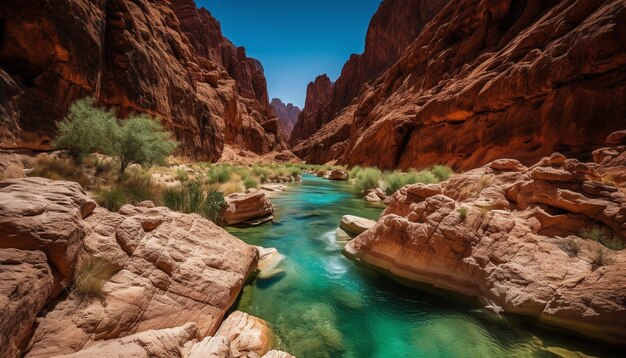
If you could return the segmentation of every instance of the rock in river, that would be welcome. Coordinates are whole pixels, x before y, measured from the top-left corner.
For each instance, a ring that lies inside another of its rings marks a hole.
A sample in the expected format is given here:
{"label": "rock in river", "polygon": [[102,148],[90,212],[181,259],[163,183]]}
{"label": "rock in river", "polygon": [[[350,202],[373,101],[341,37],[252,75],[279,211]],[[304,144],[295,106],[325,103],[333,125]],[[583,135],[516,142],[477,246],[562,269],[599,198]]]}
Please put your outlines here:
{"label": "rock in river", "polygon": [[353,235],[358,235],[372,227],[376,224],[376,221],[356,216],[350,215],[344,215],[341,220],[340,228],[346,232]]}

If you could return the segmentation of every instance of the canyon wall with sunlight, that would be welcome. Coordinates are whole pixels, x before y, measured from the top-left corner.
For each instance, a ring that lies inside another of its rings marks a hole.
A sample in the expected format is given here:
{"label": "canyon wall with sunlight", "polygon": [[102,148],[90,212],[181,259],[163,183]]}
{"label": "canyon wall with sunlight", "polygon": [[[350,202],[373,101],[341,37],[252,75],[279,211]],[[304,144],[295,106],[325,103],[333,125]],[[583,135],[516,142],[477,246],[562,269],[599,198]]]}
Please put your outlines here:
{"label": "canyon wall with sunlight", "polygon": [[370,24],[364,54],[351,56],[335,84],[322,75],[309,85],[306,104],[290,139],[295,154],[310,162],[321,163],[333,160],[350,165],[373,165],[383,168],[425,167],[436,163],[445,164],[461,170],[477,167],[497,158],[515,158],[527,165],[555,151],[584,159],[612,132],[626,127],[626,108],[623,100],[626,96],[626,5],[623,1],[577,0],[477,1],[400,0],[383,2]]}
{"label": "canyon wall with sunlight", "polygon": [[58,120],[63,119],[72,101],[92,94],[100,105],[115,106],[123,117],[137,111],[157,116],[181,144],[182,152],[198,159],[218,160],[226,143],[261,154],[287,148],[278,128],[278,121],[269,103],[265,77],[260,62],[247,56],[244,47],[237,47],[222,35],[219,22],[205,9],[198,9],[193,0],[177,0],[158,2],[143,0],[94,0],[26,1],[6,0],[0,6],[0,148],[49,149]]}

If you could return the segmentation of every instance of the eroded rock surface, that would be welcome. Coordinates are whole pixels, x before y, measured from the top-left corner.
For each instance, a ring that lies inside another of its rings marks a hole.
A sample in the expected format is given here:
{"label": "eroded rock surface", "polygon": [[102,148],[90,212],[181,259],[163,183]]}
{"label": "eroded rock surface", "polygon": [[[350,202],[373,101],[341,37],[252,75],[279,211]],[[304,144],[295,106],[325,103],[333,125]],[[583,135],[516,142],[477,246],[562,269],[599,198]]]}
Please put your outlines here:
{"label": "eroded rock surface", "polygon": [[72,102],[87,95],[95,96],[99,104],[117,107],[123,116],[137,111],[160,117],[167,129],[173,132],[184,153],[198,158],[215,161],[221,156],[225,143],[261,154],[286,148],[269,102],[263,69],[259,61],[247,57],[244,48],[235,46],[222,35],[219,22],[205,9],[198,9],[193,0],[151,1],[112,0],[108,1],[73,0],[6,0],[0,4],[2,22],[0,58],[0,147],[46,149],[54,135],[56,122],[64,116]]}
{"label": "eroded rock surface", "polygon": [[515,158],[528,165],[555,151],[582,158],[601,145],[608,133],[626,128],[626,108],[615,98],[626,98],[626,60],[624,42],[626,38],[626,5],[621,0],[499,1],[419,1],[399,0],[383,2],[369,27],[365,54],[349,59],[335,85],[322,76],[309,86],[306,104],[290,139],[295,154],[308,162],[323,163],[334,160],[351,165],[374,165],[380,168],[421,168],[434,164],[446,164],[461,170],[472,169],[499,158]]}
{"label": "eroded rock surface", "polygon": [[351,241],[344,250],[347,256],[410,282],[424,283],[476,297],[486,305],[512,313],[534,317],[545,323],[565,328],[589,336],[613,342],[626,342],[626,251],[610,250],[586,235],[585,231],[595,227],[602,232],[603,240],[612,240],[623,245],[626,238],[626,194],[614,186],[602,184],[597,164],[580,162],[556,153],[527,168],[517,160],[507,159],[497,160],[485,166],[453,177],[438,185],[409,185],[396,192],[375,226]]}
{"label": "eroded rock surface", "polygon": [[[103,284],[101,299],[73,292],[42,318],[34,335],[28,357],[46,357],[74,353],[104,341],[152,330],[172,329],[194,322],[199,337],[211,336],[217,331],[225,313],[235,300],[249,274],[255,270],[258,257],[257,250],[232,236],[211,222],[199,216],[177,213],[161,207],[147,208],[126,205],[117,214],[98,208],[85,221],[87,231],[80,259],[95,258],[104,260],[114,266],[115,274]],[[155,334],[148,334],[153,340]]]}
{"label": "eroded rock surface", "polygon": [[274,98],[270,103],[275,112],[277,117],[278,117],[280,129],[283,136],[283,139],[288,140],[290,136],[294,126],[297,123],[299,115],[301,111],[297,106],[295,106],[291,103],[285,104],[279,98]]}

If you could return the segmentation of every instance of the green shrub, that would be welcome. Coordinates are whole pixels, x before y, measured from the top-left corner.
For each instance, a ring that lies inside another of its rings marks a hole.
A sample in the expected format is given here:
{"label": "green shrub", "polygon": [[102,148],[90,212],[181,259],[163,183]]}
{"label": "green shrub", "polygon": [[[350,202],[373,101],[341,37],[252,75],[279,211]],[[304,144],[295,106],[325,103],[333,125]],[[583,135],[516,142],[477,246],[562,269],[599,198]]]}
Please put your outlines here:
{"label": "green shrub", "polygon": [[290,176],[295,177],[297,177],[301,175],[302,173],[301,169],[297,167],[293,166],[289,168],[288,167],[288,172]]}
{"label": "green shrub", "polygon": [[37,160],[33,169],[28,175],[32,177],[43,177],[52,180],[64,180],[76,182],[85,187],[89,186],[91,182],[90,178],[85,174],[81,167],[72,161],[72,160],[48,157],[42,157]]}
{"label": "green shrub", "polygon": [[619,237],[615,237],[611,235],[608,229],[604,229],[598,226],[593,226],[595,227],[581,229],[580,233],[580,237],[584,239],[595,241],[600,243],[606,247],[613,250],[622,250],[624,247],[624,243]]}
{"label": "green shrub", "polygon": [[424,170],[413,174],[415,175],[414,179],[415,183],[430,184],[434,184],[439,182],[438,178],[432,173],[429,171]]}
{"label": "green shrub", "polygon": [[218,218],[220,212],[226,203],[224,197],[223,193],[221,193],[217,187],[213,186],[207,190],[206,196],[200,209],[200,214],[211,221],[216,222]]}
{"label": "green shrub", "polygon": [[440,181],[444,181],[448,179],[454,172],[453,171],[450,167],[442,165],[436,165],[431,168],[430,172]]}
{"label": "green shrub", "polygon": [[163,204],[170,209],[176,211],[183,212],[185,205],[185,194],[181,187],[168,187],[163,190],[162,195]]}
{"label": "green shrub", "polygon": [[163,202],[165,206],[172,210],[187,213],[197,213],[214,222],[218,219],[219,213],[225,204],[224,194],[219,191],[217,186],[210,186],[205,193],[198,182],[192,181],[186,185],[168,188],[163,191]]}
{"label": "green shrub", "polygon": [[457,211],[459,213],[459,217],[462,222],[464,222],[465,221],[467,217],[468,209],[467,207],[462,206],[458,208]]}
{"label": "green shrub", "polygon": [[189,179],[189,175],[185,169],[180,168],[176,170],[175,179],[181,182],[182,183],[187,182]]}
{"label": "green shrub", "polygon": [[243,183],[246,188],[247,189],[256,188],[259,184],[257,180],[252,177],[247,177],[249,178],[244,179]]}
{"label": "green shrub", "polygon": [[405,186],[407,175],[403,173],[399,172],[388,172],[383,175],[383,179],[386,185],[385,187],[385,191],[387,195],[391,195],[400,189]]}
{"label": "green shrub", "polygon": [[379,169],[373,168],[365,168],[359,176],[355,184],[355,189],[360,193],[362,193],[369,189],[374,189],[378,188],[381,178],[381,173]]}
{"label": "green shrub", "polygon": [[213,184],[218,183],[222,184],[227,182],[231,179],[232,173],[232,167],[225,165],[214,165],[210,170],[208,174],[209,182]]}
{"label": "green shrub", "polygon": [[601,267],[609,263],[608,256],[605,251],[604,249],[600,248],[595,252],[593,257],[592,260],[592,266],[595,268]]}
{"label": "green shrub", "polygon": [[86,154],[96,152],[112,155],[117,158],[120,166],[120,173],[124,173],[127,167],[132,164],[149,165],[163,163],[166,157],[170,155],[176,147],[176,143],[169,140],[169,135],[158,121],[145,114],[133,116],[125,120],[121,124],[117,121],[113,111],[96,107],[93,99],[87,98],[76,101],[71,107],[68,116],[58,124],[58,135],[54,143],[55,147],[68,150],[74,159],[80,163]]}
{"label": "green shrub", "polygon": [[132,164],[149,165],[160,164],[164,163],[165,159],[173,152],[177,144],[169,139],[169,135],[157,120],[143,114],[141,115],[133,116],[123,121],[122,125],[118,127],[115,142],[114,154],[118,159],[120,163],[120,172],[124,173],[127,167]]}
{"label": "green shrub", "polygon": [[97,191],[97,201],[99,205],[104,207],[113,212],[117,212],[123,205],[127,204],[127,200],[124,192],[120,187],[115,186],[110,188],[102,188]]}
{"label": "green shrub", "polygon": [[133,204],[137,204],[143,201],[150,200],[150,201],[159,202],[160,192],[160,187],[153,182],[152,178],[149,174],[139,170],[135,170],[123,175],[120,181],[116,185],[122,189],[126,195],[128,202]]}
{"label": "green shrub", "polygon": [[359,166],[354,166],[349,173],[349,178],[352,179],[357,179],[360,174],[363,170],[363,168]]}
{"label": "green shrub", "polygon": [[79,295],[89,297],[103,297],[103,285],[115,274],[116,270],[115,265],[106,259],[98,257],[87,257],[81,261],[76,271],[74,282],[73,292]]}
{"label": "green shrub", "polygon": [[96,152],[98,151],[105,154],[112,154],[116,137],[116,132],[118,125],[113,111],[103,109],[96,107],[94,98],[84,98],[74,102],[71,106],[68,115],[57,125],[58,134],[53,144],[57,149],[66,149],[77,163],[81,163],[83,159],[87,154]]}

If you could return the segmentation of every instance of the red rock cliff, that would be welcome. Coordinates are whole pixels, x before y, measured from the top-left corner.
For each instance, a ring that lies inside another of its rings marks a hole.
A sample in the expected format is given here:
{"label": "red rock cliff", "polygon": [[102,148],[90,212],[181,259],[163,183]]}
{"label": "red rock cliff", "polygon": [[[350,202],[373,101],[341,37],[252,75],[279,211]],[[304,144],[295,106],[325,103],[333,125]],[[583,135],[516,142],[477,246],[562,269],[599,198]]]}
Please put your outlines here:
{"label": "red rock cliff", "polygon": [[278,118],[279,122],[279,126],[284,139],[288,140],[290,136],[294,126],[297,121],[301,111],[299,107],[295,106],[291,103],[285,104],[279,98],[274,98],[270,103],[274,110]]}
{"label": "red rock cliff", "polygon": [[[436,163],[445,163],[459,169],[476,167],[498,158],[509,157],[518,159],[527,164],[555,151],[582,158],[601,143],[610,132],[626,127],[626,107],[621,99],[626,98],[626,5],[623,1],[578,0],[542,1],[537,0],[511,1],[463,0],[449,3],[421,30],[395,63],[374,80],[358,86],[358,95],[352,97],[348,104],[331,108],[329,117],[313,115],[311,121],[322,121],[321,130],[292,139],[295,153],[310,161],[321,162],[336,159],[343,163],[395,168],[423,167]],[[377,13],[386,7],[402,2],[386,0]],[[408,11],[418,17],[419,11]]]}
{"label": "red rock cliff", "polygon": [[219,158],[225,142],[261,153],[276,149],[285,149],[285,145],[275,124],[277,120],[269,104],[263,70],[259,62],[247,57],[243,48],[238,48],[222,35],[219,23],[205,9],[197,9],[193,0],[175,0],[154,2],[147,0],[93,0],[27,1],[7,0],[0,5],[0,147],[47,148],[55,129],[55,123],[64,116],[72,101],[87,95],[94,95],[100,104],[118,106],[121,116],[137,111],[159,116],[168,129],[172,131],[186,153],[201,159],[215,160]]}

